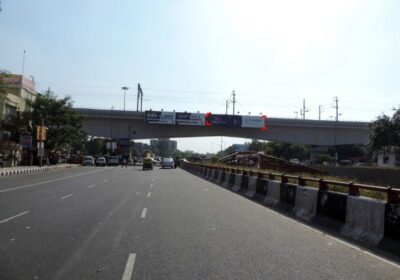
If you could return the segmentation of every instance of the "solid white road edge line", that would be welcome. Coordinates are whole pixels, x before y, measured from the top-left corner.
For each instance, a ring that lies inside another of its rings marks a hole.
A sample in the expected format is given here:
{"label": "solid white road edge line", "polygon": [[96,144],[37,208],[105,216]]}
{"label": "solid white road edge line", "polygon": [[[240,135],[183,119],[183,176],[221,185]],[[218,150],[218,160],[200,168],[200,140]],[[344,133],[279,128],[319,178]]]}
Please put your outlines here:
{"label": "solid white road edge line", "polygon": [[146,216],[147,212],[147,208],[143,208],[141,215],[141,217],[143,220]]}
{"label": "solid white road edge line", "polygon": [[136,256],[136,254],[134,253],[130,253],[125,268],[122,278],[122,280],[130,280],[132,279],[132,275],[134,267]]}
{"label": "solid white road edge line", "polygon": [[95,170],[97,171],[83,173],[72,175],[64,177],[51,180],[48,180],[36,183],[20,186],[7,189],[0,190],[0,193],[12,191],[27,188],[43,184],[55,182],[67,179],[76,177],[90,174],[99,172],[102,170]]}
{"label": "solid white road edge line", "polygon": [[24,215],[29,213],[29,211],[25,211],[23,212],[13,216],[0,221],[0,224],[5,223],[11,220]]}
{"label": "solid white road edge line", "polygon": [[73,196],[71,195],[75,195],[72,193],[67,195],[66,195],[60,198],[60,200],[63,200],[67,198]]}

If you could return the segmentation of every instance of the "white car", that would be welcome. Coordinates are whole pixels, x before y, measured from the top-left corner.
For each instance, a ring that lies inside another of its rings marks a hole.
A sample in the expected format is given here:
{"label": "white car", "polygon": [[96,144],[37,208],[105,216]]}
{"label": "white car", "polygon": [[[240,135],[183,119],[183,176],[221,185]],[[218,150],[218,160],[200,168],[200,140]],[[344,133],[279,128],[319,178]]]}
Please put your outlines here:
{"label": "white car", "polygon": [[166,167],[173,168],[174,168],[174,162],[173,158],[167,157],[169,158],[163,158],[163,160],[161,162],[161,167],[164,168],[168,168]]}
{"label": "white car", "polygon": [[93,166],[94,164],[94,158],[91,156],[85,156],[83,163],[84,166]]}
{"label": "white car", "polygon": [[106,166],[107,164],[106,159],[103,157],[99,157],[98,159],[97,157],[96,164],[98,166]]}
{"label": "white car", "polygon": [[108,159],[108,165],[111,165],[109,166],[113,165],[118,166],[120,164],[120,160],[118,156],[110,156]]}

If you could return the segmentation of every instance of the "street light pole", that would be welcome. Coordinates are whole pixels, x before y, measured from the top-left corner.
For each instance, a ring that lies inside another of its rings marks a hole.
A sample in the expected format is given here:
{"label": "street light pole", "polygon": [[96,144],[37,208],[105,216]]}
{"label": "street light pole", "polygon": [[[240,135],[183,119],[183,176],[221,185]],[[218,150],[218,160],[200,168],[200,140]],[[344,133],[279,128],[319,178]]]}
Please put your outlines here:
{"label": "street light pole", "polygon": [[124,86],[121,88],[124,92],[124,112],[126,108],[126,105],[125,107],[126,104],[126,91],[130,89],[128,88],[130,87]]}

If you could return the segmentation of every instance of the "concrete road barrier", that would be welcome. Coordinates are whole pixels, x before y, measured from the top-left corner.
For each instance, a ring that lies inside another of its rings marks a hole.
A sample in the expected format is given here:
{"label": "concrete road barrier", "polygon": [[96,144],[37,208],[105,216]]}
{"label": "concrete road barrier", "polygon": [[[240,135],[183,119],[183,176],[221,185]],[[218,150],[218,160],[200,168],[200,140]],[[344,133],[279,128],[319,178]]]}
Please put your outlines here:
{"label": "concrete road barrier", "polygon": [[257,178],[256,189],[256,194],[260,196],[266,196],[267,194],[268,184],[269,180],[263,178],[259,178],[258,180]]}
{"label": "concrete road barrier", "polygon": [[257,177],[249,176],[248,179],[248,189],[245,195],[251,198],[255,196],[256,192],[257,181],[258,179]]}
{"label": "concrete road barrier", "polygon": [[213,173],[213,176],[211,180],[212,180],[212,182],[216,183],[218,179],[220,171],[221,170],[215,169]]}
{"label": "concrete road barrier", "polygon": [[390,203],[363,197],[353,196],[341,193],[324,190],[288,183],[283,183],[273,180],[208,168],[200,167],[198,169],[194,169],[198,175],[203,177],[226,188],[232,188],[233,191],[241,193],[248,197],[253,198],[262,202],[268,206],[277,208],[288,212],[305,221],[324,225],[354,239],[374,245],[380,244],[384,237],[389,237],[393,239],[400,240],[400,204]]}
{"label": "concrete road barrier", "polygon": [[317,214],[320,214],[324,216],[341,222],[345,222],[346,213],[347,199],[348,196],[345,194],[329,192],[330,191],[319,191],[318,195],[317,206]]}
{"label": "concrete road barrier", "polygon": [[385,208],[385,236],[396,239],[400,240],[400,204],[388,203],[387,203]]}
{"label": "concrete road barrier", "polygon": [[235,176],[234,183],[232,187],[232,191],[237,192],[241,189],[242,179],[242,174],[234,174]]}
{"label": "concrete road barrier", "polygon": [[290,210],[294,207],[295,203],[296,195],[297,185],[285,183],[282,183],[280,189],[280,203],[284,205],[282,206],[289,206],[288,209],[289,210]]}
{"label": "concrete road barrier", "polygon": [[222,170],[220,170],[218,178],[216,181],[216,185],[217,184],[221,185],[224,181],[225,177],[225,174],[226,172]]}
{"label": "concrete road barrier", "polygon": [[298,186],[296,192],[295,206],[293,210],[293,214],[297,217],[304,220],[309,221],[315,216],[318,197],[318,189],[302,186]]}
{"label": "concrete road barrier", "polygon": [[225,184],[224,182],[223,187],[228,188],[234,187],[233,186],[235,182],[235,173],[229,172],[227,172],[226,175]]}
{"label": "concrete road barrier", "polygon": [[385,207],[386,203],[369,198],[361,197],[348,196],[347,201],[345,225],[341,228],[341,233],[361,241],[374,245],[378,244],[384,235],[384,225]]}
{"label": "concrete road barrier", "polygon": [[276,206],[280,201],[280,193],[281,183],[277,181],[268,180],[268,187],[267,194],[264,200],[264,203],[269,206]]}

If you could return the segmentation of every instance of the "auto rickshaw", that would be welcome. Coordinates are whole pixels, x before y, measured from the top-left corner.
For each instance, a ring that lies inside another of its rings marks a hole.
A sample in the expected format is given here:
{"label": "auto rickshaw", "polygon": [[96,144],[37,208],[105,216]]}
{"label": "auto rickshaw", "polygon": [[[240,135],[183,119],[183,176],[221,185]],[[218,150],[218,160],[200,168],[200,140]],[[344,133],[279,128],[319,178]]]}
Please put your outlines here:
{"label": "auto rickshaw", "polygon": [[143,159],[143,170],[149,169],[153,169],[153,159],[149,157],[147,157]]}

